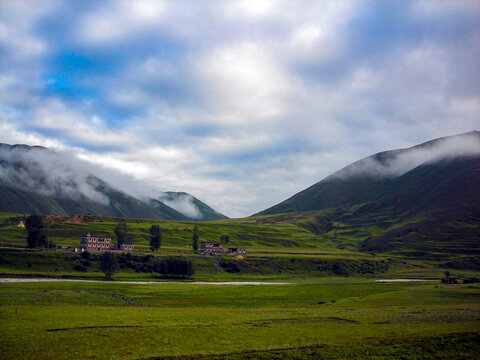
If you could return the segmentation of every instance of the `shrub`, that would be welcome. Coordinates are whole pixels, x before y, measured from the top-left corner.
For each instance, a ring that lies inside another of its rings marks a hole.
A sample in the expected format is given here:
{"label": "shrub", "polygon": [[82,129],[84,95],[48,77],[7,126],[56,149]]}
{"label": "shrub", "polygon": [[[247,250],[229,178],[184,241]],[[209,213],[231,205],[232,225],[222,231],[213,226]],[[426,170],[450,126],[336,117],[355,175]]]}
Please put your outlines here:
{"label": "shrub", "polygon": [[76,266],[75,264],[74,270],[82,272],[86,272],[87,271],[87,267],[85,267],[85,266],[81,264],[77,264]]}
{"label": "shrub", "polygon": [[448,277],[449,278],[444,278],[442,279],[442,283],[447,284],[458,284],[458,280],[456,278]]}
{"label": "shrub", "polygon": [[151,264],[145,263],[144,264],[140,264],[136,265],[135,270],[138,273],[150,273],[153,271],[153,267]]}
{"label": "shrub", "polygon": [[85,251],[81,253],[81,257],[86,260],[91,260],[92,256],[91,258],[91,253],[87,251]]}
{"label": "shrub", "polygon": [[190,259],[183,257],[167,257],[163,259],[154,263],[153,266],[153,271],[167,277],[189,278],[193,275],[194,271],[193,263]]}
{"label": "shrub", "polygon": [[89,267],[91,264],[92,263],[88,260],[85,260],[81,261],[81,264],[86,267]]}
{"label": "shrub", "polygon": [[332,270],[334,274],[338,275],[347,276],[349,275],[348,270],[343,266],[345,265],[339,262],[335,262],[333,265]]}
{"label": "shrub", "polygon": [[223,260],[220,262],[220,266],[227,272],[232,273],[236,273],[240,272],[240,268],[239,267],[236,263],[228,261]]}
{"label": "shrub", "polygon": [[136,269],[136,265],[135,263],[130,261],[126,261],[125,264],[125,266],[130,267],[128,268]]}

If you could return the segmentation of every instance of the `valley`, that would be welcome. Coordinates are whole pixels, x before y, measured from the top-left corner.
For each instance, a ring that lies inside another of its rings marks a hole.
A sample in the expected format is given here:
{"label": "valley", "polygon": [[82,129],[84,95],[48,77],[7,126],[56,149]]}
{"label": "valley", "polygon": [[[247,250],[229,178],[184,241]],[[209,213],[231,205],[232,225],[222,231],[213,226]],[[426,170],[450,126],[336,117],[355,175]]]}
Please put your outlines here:
{"label": "valley", "polygon": [[[63,177],[46,178],[45,164],[18,158],[16,162],[0,161],[4,171],[13,166],[16,170],[8,173],[10,180],[23,174],[16,185],[0,183],[0,243],[0,358],[11,359],[337,359],[477,359],[479,351],[480,313],[480,163],[478,155],[470,154],[412,163],[403,159],[414,151],[436,148],[452,139],[447,137],[406,149],[376,154],[346,167],[283,202],[249,217],[230,219],[185,192],[164,192],[155,199],[138,199],[100,179],[74,177],[68,181]],[[106,281],[101,251],[80,252],[80,236],[109,237],[115,245],[120,235],[116,231],[119,224],[127,230],[122,236],[125,242],[134,246],[134,252],[115,251],[118,266],[111,281]],[[40,213],[49,249],[28,247],[25,224],[32,213]],[[203,255],[192,247],[195,236],[199,242],[222,243],[223,248],[247,248],[245,256]],[[158,269],[163,259],[185,259],[195,270],[189,277],[167,276]],[[151,251],[152,225],[160,226],[161,242],[158,251]],[[479,140],[478,131],[458,136]],[[22,147],[22,151],[49,151]],[[409,166],[399,171],[398,161]],[[373,163],[379,172],[368,172]]]}

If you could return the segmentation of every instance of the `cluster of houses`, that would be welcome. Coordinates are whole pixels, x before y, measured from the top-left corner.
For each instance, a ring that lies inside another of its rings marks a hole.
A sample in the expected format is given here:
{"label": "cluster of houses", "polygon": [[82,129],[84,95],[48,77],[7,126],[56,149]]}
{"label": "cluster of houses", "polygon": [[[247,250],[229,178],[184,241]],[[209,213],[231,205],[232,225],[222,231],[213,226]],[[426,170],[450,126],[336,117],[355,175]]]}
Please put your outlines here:
{"label": "cluster of houses", "polygon": [[[134,245],[128,244],[123,244],[111,245],[111,238],[107,237],[98,237],[89,234],[80,237],[80,246],[79,250],[82,252],[87,251],[91,252],[111,250],[117,250],[125,252],[132,252],[134,248]],[[247,257],[247,248],[235,247],[229,247],[225,253],[222,243],[206,242],[201,243],[200,251],[201,255],[209,255],[218,256],[225,255]]]}
{"label": "cluster of houses", "polygon": [[107,237],[95,237],[88,234],[85,236],[81,236],[80,241],[80,251],[84,252],[85,251],[100,251],[113,250],[117,250],[125,252],[132,252],[134,248],[134,245],[128,244],[121,244],[111,245],[111,238]]}
{"label": "cluster of houses", "polygon": [[[201,255],[211,255],[216,256],[225,255],[225,252],[222,243],[202,242],[201,244],[200,251]],[[234,248],[232,247],[227,249],[226,255],[232,256],[237,256],[246,257],[247,253],[247,248],[242,248],[238,247]]]}

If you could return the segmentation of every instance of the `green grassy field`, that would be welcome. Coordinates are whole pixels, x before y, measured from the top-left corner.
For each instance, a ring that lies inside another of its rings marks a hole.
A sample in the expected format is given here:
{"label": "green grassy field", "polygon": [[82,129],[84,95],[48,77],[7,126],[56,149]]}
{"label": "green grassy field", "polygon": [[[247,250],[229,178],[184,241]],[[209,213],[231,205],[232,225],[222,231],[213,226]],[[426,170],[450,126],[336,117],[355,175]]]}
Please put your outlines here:
{"label": "green grassy field", "polygon": [[187,358],[270,359],[338,359],[342,358],[371,359],[477,359],[480,352],[480,338],[479,305],[480,285],[442,285],[435,283],[380,284],[360,279],[326,278],[321,280],[303,281],[288,285],[254,286],[226,286],[183,284],[138,285],[106,283],[29,283],[0,285],[0,359],[153,359],[180,356]]}

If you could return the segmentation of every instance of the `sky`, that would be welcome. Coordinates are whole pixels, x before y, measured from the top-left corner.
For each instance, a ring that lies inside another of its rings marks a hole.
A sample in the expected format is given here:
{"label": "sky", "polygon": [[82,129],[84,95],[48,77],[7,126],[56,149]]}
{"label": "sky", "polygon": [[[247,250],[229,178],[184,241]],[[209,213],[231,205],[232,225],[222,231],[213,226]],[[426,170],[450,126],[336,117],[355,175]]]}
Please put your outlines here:
{"label": "sky", "polygon": [[107,180],[122,177],[162,191],[186,191],[230,217],[248,216],[282,201],[352,162],[380,151],[411,146],[436,138],[480,129],[480,1],[269,1],[265,0],[225,1],[38,1],[0,0],[0,143],[40,145],[71,154],[97,168]]}

